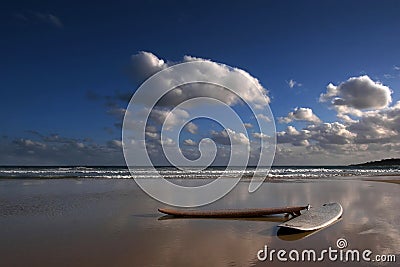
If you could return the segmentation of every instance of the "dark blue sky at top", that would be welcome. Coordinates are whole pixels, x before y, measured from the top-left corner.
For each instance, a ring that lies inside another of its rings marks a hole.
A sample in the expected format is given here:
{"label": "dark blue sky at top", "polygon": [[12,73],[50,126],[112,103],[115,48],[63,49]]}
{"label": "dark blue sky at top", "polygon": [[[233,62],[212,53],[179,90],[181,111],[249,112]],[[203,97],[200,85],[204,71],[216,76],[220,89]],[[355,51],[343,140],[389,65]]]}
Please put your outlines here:
{"label": "dark blue sky at top", "polygon": [[[137,85],[129,73],[130,56],[140,51],[148,51],[166,60],[179,61],[185,54],[208,59],[244,69],[259,80],[270,92],[272,110],[276,118],[284,116],[295,107],[312,107],[314,112],[324,121],[335,121],[335,114],[317,100],[329,82],[337,84],[351,77],[366,74],[393,89],[400,88],[399,79],[385,79],[384,74],[397,75],[393,67],[400,64],[400,1],[245,1],[190,1],[186,2],[162,1],[111,1],[107,3],[100,1],[3,1],[1,10],[0,67],[0,134],[12,139],[26,137],[31,130],[46,134],[56,133],[73,138],[89,138],[101,142],[120,138],[121,133],[113,126],[115,118],[107,114],[107,110],[100,101],[93,101],[87,96],[89,91],[101,95],[112,95],[116,92],[134,92]],[[62,26],[34,17],[34,13],[51,14],[59,18]],[[290,88],[287,83],[292,78],[303,86]],[[394,90],[393,101],[399,100],[399,93]],[[277,124],[279,131],[287,126]]]}

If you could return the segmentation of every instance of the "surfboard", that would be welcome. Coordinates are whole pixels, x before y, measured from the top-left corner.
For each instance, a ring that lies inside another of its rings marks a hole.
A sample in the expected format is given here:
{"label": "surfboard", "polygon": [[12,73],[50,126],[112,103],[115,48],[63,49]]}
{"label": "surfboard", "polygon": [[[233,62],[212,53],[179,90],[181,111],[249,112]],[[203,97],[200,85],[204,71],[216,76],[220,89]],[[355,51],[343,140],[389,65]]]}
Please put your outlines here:
{"label": "surfboard", "polygon": [[280,214],[284,214],[301,215],[300,211],[307,209],[310,206],[295,206],[291,207],[266,208],[258,209],[237,209],[215,210],[195,210],[173,209],[158,209],[159,212],[177,217],[185,217],[208,218],[233,218],[242,217],[240,218],[249,217],[257,217],[269,215]]}
{"label": "surfboard", "polygon": [[277,237],[282,240],[287,241],[295,241],[307,238],[314,235],[315,234],[332,225],[337,223],[342,219],[340,218],[325,227],[310,231],[304,231],[296,229],[284,227],[279,227],[278,231],[277,232]]}
{"label": "surfboard", "polygon": [[327,203],[316,209],[310,209],[306,211],[299,216],[293,218],[277,226],[304,231],[310,231],[319,229],[327,226],[331,224],[337,220],[342,216],[343,210],[342,206],[338,203]]}

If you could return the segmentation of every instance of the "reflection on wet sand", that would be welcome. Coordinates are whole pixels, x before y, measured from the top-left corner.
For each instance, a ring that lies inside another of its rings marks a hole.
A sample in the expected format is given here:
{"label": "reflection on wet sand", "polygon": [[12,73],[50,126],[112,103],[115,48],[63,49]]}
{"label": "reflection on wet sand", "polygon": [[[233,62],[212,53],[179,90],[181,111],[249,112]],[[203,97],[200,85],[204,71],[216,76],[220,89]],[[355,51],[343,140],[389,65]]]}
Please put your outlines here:
{"label": "reflection on wet sand", "polygon": [[294,241],[302,239],[312,235],[313,234],[319,231],[319,230],[308,231],[304,231],[293,229],[283,228],[279,228],[277,232],[277,237],[285,241]]}
{"label": "reflection on wet sand", "polygon": [[[233,266],[270,265],[270,262],[259,262],[256,253],[266,245],[273,249],[323,249],[330,246],[335,247],[337,238],[346,238],[349,248],[370,249],[374,254],[383,253],[399,254],[400,242],[400,216],[398,212],[400,187],[389,184],[355,180],[314,181],[298,183],[265,183],[256,193],[248,194],[248,183],[240,183],[230,194],[205,208],[210,209],[227,209],[289,206],[310,203],[315,206],[334,201],[341,203],[344,209],[342,219],[333,225],[305,236],[301,234],[288,236],[281,233],[277,226],[285,218],[280,216],[271,216],[266,218],[236,219],[173,219],[162,216],[156,209],[164,206],[147,196],[130,180],[114,180],[110,181],[84,180],[78,185],[72,180],[47,181],[40,185],[24,186],[18,181],[0,181],[0,257],[2,266],[187,266]],[[353,266],[358,264],[337,262],[324,262],[323,266]],[[273,262],[274,266],[284,266],[288,263]],[[17,207],[19,212],[11,212]]]}
{"label": "reflection on wet sand", "polygon": [[159,216],[158,220],[188,220],[192,219],[213,220],[218,220],[239,221],[243,221],[264,222],[276,222],[281,223],[287,221],[289,217],[285,216],[263,216],[259,217],[239,218],[227,218],[229,217],[221,218],[199,218],[181,217],[177,217],[170,215],[165,215],[160,217]]}
{"label": "reflection on wet sand", "polygon": [[342,219],[340,218],[332,224],[326,227],[320,229],[309,231],[302,231],[300,230],[287,228],[283,227],[279,228],[277,232],[277,236],[282,240],[287,241],[294,241],[298,240],[303,239],[319,232],[322,231],[328,227],[329,227],[338,222]]}
{"label": "reflection on wet sand", "polygon": [[379,177],[379,179],[375,178],[376,179],[365,179],[366,181],[377,182],[383,182],[387,183],[400,184],[400,180],[399,178],[397,179],[389,179],[394,177],[392,177],[388,178],[388,176],[383,176],[385,177]]}

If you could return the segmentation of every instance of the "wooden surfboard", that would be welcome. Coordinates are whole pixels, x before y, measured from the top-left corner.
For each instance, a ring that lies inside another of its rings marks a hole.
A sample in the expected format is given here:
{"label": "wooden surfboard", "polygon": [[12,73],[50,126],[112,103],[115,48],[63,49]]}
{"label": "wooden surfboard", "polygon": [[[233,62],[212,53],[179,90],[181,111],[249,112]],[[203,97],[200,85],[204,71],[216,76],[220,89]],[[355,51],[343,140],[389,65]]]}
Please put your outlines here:
{"label": "wooden surfboard", "polygon": [[307,210],[299,216],[298,216],[283,223],[278,226],[293,229],[304,231],[310,231],[319,229],[327,226],[331,224],[337,220],[342,216],[343,210],[342,206],[338,203],[327,203],[320,207],[321,208]]}
{"label": "wooden surfboard", "polygon": [[173,209],[158,209],[159,212],[177,217],[182,217],[205,218],[220,218],[253,217],[257,217],[276,214],[287,214],[300,215],[300,211],[309,208],[309,206],[294,206],[292,207],[264,208],[258,209],[237,209],[215,210],[195,210]]}

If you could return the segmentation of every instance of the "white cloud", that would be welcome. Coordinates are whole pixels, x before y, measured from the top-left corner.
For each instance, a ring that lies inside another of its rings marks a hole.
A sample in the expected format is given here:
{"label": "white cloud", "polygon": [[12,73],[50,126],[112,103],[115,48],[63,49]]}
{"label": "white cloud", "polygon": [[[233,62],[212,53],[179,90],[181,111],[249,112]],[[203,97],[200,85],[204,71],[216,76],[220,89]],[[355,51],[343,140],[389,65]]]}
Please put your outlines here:
{"label": "white cloud", "polygon": [[395,66],[394,64],[393,69],[399,71],[400,69],[400,67],[396,65]]}
{"label": "white cloud", "polygon": [[[400,101],[393,106],[381,109],[360,112],[358,120],[354,120],[348,117],[345,123],[336,122],[307,125],[303,130],[298,130],[291,125],[284,131],[277,133],[278,148],[284,146],[290,149],[290,153],[277,148],[277,162],[282,163],[282,161],[291,162],[307,162],[333,164],[346,164],[376,160],[384,158],[398,157],[400,150]],[[301,159],[305,156],[307,159]],[[338,114],[344,116],[348,115]]]}
{"label": "white cloud", "polygon": [[[207,62],[207,64],[192,64],[194,68],[182,68],[180,74],[171,73],[167,75],[163,72],[158,76],[157,83],[161,86],[153,86],[145,91],[141,90],[142,95],[137,106],[147,111],[152,108],[147,124],[155,128],[151,131],[146,130],[147,141],[147,147],[154,158],[161,158],[163,153],[159,145],[172,145],[172,142],[159,142],[160,136],[161,124],[168,133],[163,132],[178,143],[175,134],[175,127],[185,125],[184,130],[192,134],[199,134],[198,125],[190,121],[191,117],[197,110],[203,108],[195,101],[184,102],[198,97],[216,99],[230,106],[240,105],[244,102],[257,109],[265,107],[265,100],[269,103],[268,91],[262,86],[258,80],[245,71],[238,68],[232,68],[226,65],[214,62],[210,60],[189,56],[185,56],[180,62],[171,62],[160,58],[150,52],[140,52],[132,57],[132,75],[136,81],[141,82],[158,72],[178,63],[195,62]],[[226,149],[228,144],[250,144],[248,137],[242,133],[238,133],[230,129],[219,132],[211,132],[210,137],[216,143],[221,145],[217,149],[225,152],[218,152],[220,157],[226,152],[229,158],[229,154]],[[205,83],[191,83],[180,86],[164,94],[167,86],[171,84],[177,84],[189,78],[193,80],[213,80],[217,84],[223,84],[228,87],[234,88],[236,92],[231,92],[221,86]],[[145,119],[141,119],[140,115],[136,116],[135,112],[131,111],[129,115],[133,118],[128,122],[134,126],[136,121],[142,120],[137,125],[142,126]],[[116,94],[111,100],[116,100],[110,104],[118,103],[117,108],[121,104],[121,94]],[[186,146],[192,146],[197,143],[189,138],[180,143]],[[195,154],[199,152],[196,149],[185,146],[185,150]],[[262,114],[258,118],[270,122],[272,119]],[[157,99],[163,96],[153,108],[152,99]],[[123,113],[113,107],[113,114],[117,115]],[[245,127],[253,127],[248,122]],[[212,106],[217,101],[210,101]],[[137,129],[131,126],[132,132]]]}
{"label": "white cloud", "polygon": [[211,135],[213,140],[218,143],[223,145],[238,144],[248,144],[250,143],[248,138],[247,137],[244,133],[238,133],[228,128],[219,132],[213,131],[211,131]]}
{"label": "white cloud", "polygon": [[166,137],[168,138],[165,138],[159,142],[161,146],[175,146],[176,144],[174,140],[173,139]]}
{"label": "white cloud", "polygon": [[294,88],[295,86],[300,87],[302,86],[302,84],[297,82],[298,81],[296,81],[292,79],[288,80],[290,81],[286,81],[288,85],[290,88]]}
{"label": "white cloud", "polygon": [[131,56],[131,64],[132,68],[131,70],[134,74],[135,78],[139,81],[143,81],[159,71],[163,69],[168,67],[168,65],[163,61],[165,60],[160,59],[156,56],[150,52],[140,51],[139,53]]}
{"label": "white cloud", "polygon": [[338,112],[337,117],[344,122],[349,123],[354,123],[358,121],[353,119],[350,116],[342,113],[339,113]]}
{"label": "white cloud", "polygon": [[[258,79],[252,76],[247,72],[241,69],[237,68],[230,68],[223,64],[214,62],[210,60],[189,56],[184,56],[184,62],[199,61],[205,61],[213,63],[214,68],[208,68],[199,73],[202,77],[204,75],[208,76],[213,75],[219,78],[225,84],[234,83],[240,85],[241,89],[239,93],[243,100],[247,102],[257,104],[257,103],[262,104],[265,102],[259,98],[263,94],[269,104],[270,100],[268,96],[268,91],[261,85]],[[235,102],[231,104],[235,104],[237,100],[235,97]],[[212,94],[207,94],[207,96],[212,96]],[[242,79],[243,76],[248,79]],[[225,103],[230,104],[229,102]]]}
{"label": "white cloud", "polygon": [[156,108],[151,111],[150,115],[151,119],[158,123],[159,125],[163,125],[164,129],[168,131],[169,130],[173,129],[174,126],[182,124],[186,121],[184,120],[189,117],[189,113],[185,110],[177,108],[172,111],[168,110],[160,109]]}
{"label": "white cloud", "polygon": [[278,132],[278,143],[287,143],[291,144],[295,146],[308,146],[311,140],[312,141],[320,146],[324,147],[332,145],[342,145],[349,144],[353,142],[357,135],[357,134],[352,132],[348,130],[346,126],[338,122],[334,122],[332,123],[325,123],[317,125],[310,125],[300,131],[299,131],[292,126],[289,126],[286,131]]}
{"label": "white cloud", "polygon": [[389,143],[400,142],[400,102],[398,102],[393,106],[385,109],[365,112],[360,120],[350,124],[348,129],[358,134],[355,140],[356,143],[364,144],[371,143],[382,143],[380,144]]}
{"label": "white cloud", "polygon": [[22,138],[14,142],[22,146],[29,148],[35,148],[44,149],[48,146],[45,143],[37,141],[29,140],[31,139],[26,139]]}
{"label": "white cloud", "polygon": [[159,139],[159,134],[155,132],[150,132],[146,131],[145,134],[147,136],[153,139]]}
{"label": "white cloud", "polygon": [[287,113],[289,114],[285,117],[283,117],[279,118],[279,122],[284,123],[289,123],[296,120],[299,121],[306,121],[316,123],[320,123],[321,121],[313,112],[311,108],[304,108],[300,107],[302,108],[295,108],[294,111]]}
{"label": "white cloud", "polygon": [[338,122],[334,122],[332,123],[325,123],[318,125],[311,125],[307,127],[310,135],[310,139],[317,141],[321,146],[321,144],[325,145],[338,144],[338,145],[347,144],[351,143],[353,139],[358,135],[347,130],[346,126]]}
{"label": "white cloud", "polygon": [[195,146],[198,144],[196,142],[191,139],[188,139],[184,140],[183,144],[187,146]]}
{"label": "white cloud", "polygon": [[322,93],[320,96],[319,101],[322,102],[326,102],[330,100],[334,97],[338,95],[338,90],[337,86],[336,86],[331,83],[329,83],[326,88],[326,93]]}
{"label": "white cloud", "polygon": [[277,135],[277,139],[278,143],[283,144],[284,144],[288,143],[293,145],[294,146],[305,146],[309,145],[309,143],[307,139],[311,137],[310,133],[308,130],[304,130],[298,131],[295,127],[291,126],[288,126],[286,130],[287,131],[278,132]]}
{"label": "white cloud", "polygon": [[[376,160],[384,158],[398,157],[400,150],[400,101],[390,107],[392,90],[388,87],[378,82],[371,80],[367,75],[354,77],[338,85],[330,84],[326,87],[326,92],[320,95],[320,102],[329,102],[329,107],[333,108],[341,122],[315,123],[306,126],[301,130],[289,125],[285,131],[277,132],[277,153],[276,162],[282,164],[282,162],[297,162],[301,164],[346,164]],[[294,111],[280,121],[293,121],[295,116]]]}
{"label": "white cloud", "polygon": [[118,140],[112,140],[108,142],[109,147],[116,148],[117,148],[121,149],[122,147],[122,141]]}
{"label": "white cloud", "polygon": [[244,126],[247,128],[253,128],[253,125],[250,123],[244,123]]}
{"label": "white cloud", "polygon": [[320,95],[320,102],[324,102],[331,101],[331,104],[337,109],[339,113],[348,114],[360,115],[359,111],[364,110],[382,109],[388,106],[392,101],[390,88],[378,82],[375,82],[366,75],[362,76],[349,78],[347,81],[341,83],[337,86],[330,83],[327,87],[327,92]]}
{"label": "white cloud", "polygon": [[252,136],[255,138],[259,139],[266,140],[270,138],[271,137],[266,134],[262,133],[252,133]]}
{"label": "white cloud", "polygon": [[193,134],[197,134],[198,128],[198,127],[195,123],[191,122],[190,122],[186,124],[185,127],[185,128],[189,133]]}
{"label": "white cloud", "polygon": [[287,128],[287,132],[291,135],[298,135],[301,133],[293,126],[288,126]]}
{"label": "white cloud", "polygon": [[271,122],[271,118],[268,117],[268,116],[261,113],[259,114],[257,114],[256,117],[258,119],[264,120],[266,122]]}
{"label": "white cloud", "polygon": [[[172,77],[164,78],[160,83],[166,86],[174,80],[180,81],[183,75],[188,76],[193,80],[201,80],[206,77],[208,78],[212,77],[216,80],[220,80],[220,83],[225,85],[230,84],[235,84],[241,91],[237,93],[248,103],[252,103],[256,106],[265,103],[261,97],[262,95],[269,103],[268,91],[262,86],[258,80],[245,71],[238,68],[231,68],[223,64],[214,62],[210,60],[189,56],[184,56],[183,60],[177,63],[185,62],[200,61],[213,63],[204,67],[198,67],[195,69],[188,69],[186,73],[180,73],[180,77]],[[241,100],[234,94],[225,89],[214,85],[194,83],[177,88],[173,90],[165,96],[159,104],[165,106],[176,106],[177,104],[189,99],[203,96],[217,99],[229,105],[235,105]],[[173,63],[169,63],[161,59],[149,52],[140,52],[132,56],[132,74],[138,81],[142,81],[159,71],[173,65]],[[151,95],[163,95],[156,91],[148,92]],[[244,75],[248,79],[243,79]]]}

